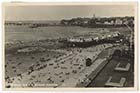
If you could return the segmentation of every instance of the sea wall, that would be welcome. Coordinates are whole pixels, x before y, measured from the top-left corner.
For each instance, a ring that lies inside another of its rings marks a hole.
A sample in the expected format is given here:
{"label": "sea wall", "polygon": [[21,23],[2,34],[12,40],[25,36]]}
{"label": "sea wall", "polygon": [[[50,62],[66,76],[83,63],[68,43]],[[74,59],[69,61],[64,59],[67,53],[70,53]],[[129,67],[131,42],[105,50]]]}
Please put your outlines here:
{"label": "sea wall", "polygon": [[96,79],[96,77],[102,70],[107,64],[111,59],[115,49],[111,49],[113,50],[108,54],[108,56],[102,59],[98,58],[100,59],[96,59],[94,63],[89,67],[88,67],[83,71],[79,73],[79,74],[68,79],[58,87],[86,87],[95,77]]}

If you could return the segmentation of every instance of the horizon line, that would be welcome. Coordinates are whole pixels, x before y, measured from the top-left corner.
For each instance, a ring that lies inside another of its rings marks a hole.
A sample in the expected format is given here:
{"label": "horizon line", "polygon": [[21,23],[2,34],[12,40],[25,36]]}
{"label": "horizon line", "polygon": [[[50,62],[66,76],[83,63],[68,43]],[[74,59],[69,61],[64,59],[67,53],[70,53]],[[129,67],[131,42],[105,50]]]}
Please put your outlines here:
{"label": "horizon line", "polygon": [[[72,17],[74,18],[69,18],[57,19],[51,20],[53,19],[18,19],[14,20],[10,19],[10,20],[9,19],[5,19],[5,21],[57,21],[65,20],[69,20],[75,18],[92,18],[94,17]],[[94,18],[110,18],[124,17],[136,17],[133,15],[131,16],[101,16],[100,17],[98,16]]]}

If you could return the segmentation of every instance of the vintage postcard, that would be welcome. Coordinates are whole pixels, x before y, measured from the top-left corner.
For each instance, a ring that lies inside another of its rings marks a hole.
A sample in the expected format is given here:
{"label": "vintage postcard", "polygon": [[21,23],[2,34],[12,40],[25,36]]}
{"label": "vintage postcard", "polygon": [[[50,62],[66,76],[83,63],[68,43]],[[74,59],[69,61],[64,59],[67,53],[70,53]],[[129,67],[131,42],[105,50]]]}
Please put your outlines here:
{"label": "vintage postcard", "polygon": [[33,90],[66,89],[93,90],[112,89],[118,90],[122,89],[127,90],[129,89],[136,90],[138,86],[137,55],[137,32],[137,2],[110,3],[101,3],[3,3],[3,70],[3,88],[6,90],[27,90],[25,89]]}

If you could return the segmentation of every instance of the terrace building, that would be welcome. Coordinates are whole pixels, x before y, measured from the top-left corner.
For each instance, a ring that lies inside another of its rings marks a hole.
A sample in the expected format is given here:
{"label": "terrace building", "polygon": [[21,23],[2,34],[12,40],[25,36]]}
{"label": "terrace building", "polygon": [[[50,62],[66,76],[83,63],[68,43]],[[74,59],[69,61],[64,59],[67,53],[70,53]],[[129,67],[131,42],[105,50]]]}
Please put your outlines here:
{"label": "terrace building", "polygon": [[106,25],[110,25],[112,23],[108,21],[105,21],[104,24]]}

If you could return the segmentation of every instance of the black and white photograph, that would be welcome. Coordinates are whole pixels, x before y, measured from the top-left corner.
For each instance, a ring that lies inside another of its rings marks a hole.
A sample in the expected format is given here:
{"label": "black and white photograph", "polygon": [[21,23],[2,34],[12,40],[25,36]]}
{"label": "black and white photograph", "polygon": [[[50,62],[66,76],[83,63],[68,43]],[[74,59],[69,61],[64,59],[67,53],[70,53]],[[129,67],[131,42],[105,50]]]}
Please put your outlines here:
{"label": "black and white photograph", "polygon": [[4,29],[3,34],[4,53],[3,68],[4,80],[3,78],[4,85],[2,86],[6,89],[14,89],[18,88],[22,89],[31,88],[33,89],[38,88],[91,88],[119,88],[133,88],[137,86],[136,82],[137,76],[136,69],[137,71],[136,63],[137,65],[136,54],[136,38],[137,28],[136,30],[137,20],[136,18],[137,14],[137,3],[89,3],[88,4],[82,3],[69,3],[49,4],[45,3],[41,4],[34,3],[32,4],[28,3],[24,4],[3,4],[3,25]]}

